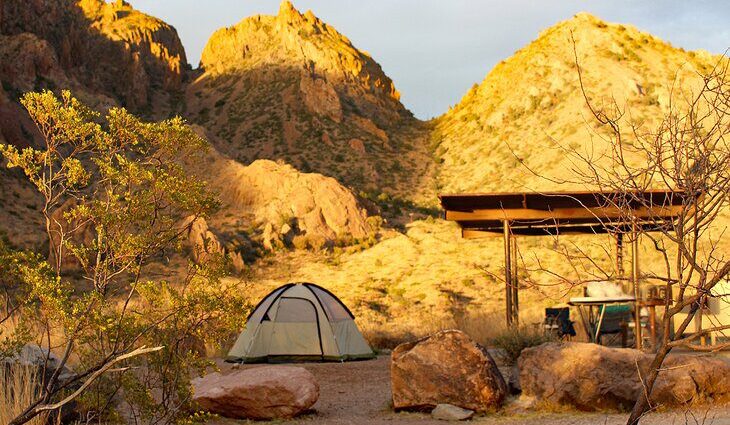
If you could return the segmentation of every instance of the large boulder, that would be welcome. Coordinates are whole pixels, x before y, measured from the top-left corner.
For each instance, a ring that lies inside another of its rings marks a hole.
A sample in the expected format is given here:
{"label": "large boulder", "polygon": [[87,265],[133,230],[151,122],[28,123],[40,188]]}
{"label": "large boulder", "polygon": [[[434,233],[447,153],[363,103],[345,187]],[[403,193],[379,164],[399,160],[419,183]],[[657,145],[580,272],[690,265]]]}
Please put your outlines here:
{"label": "large boulder", "polygon": [[202,409],[228,418],[265,420],[280,418],[291,418],[312,407],[319,397],[319,386],[312,374],[304,368],[285,366],[265,366],[237,371],[226,375],[214,373],[193,380],[194,395],[193,400]]}
{"label": "large boulder", "polygon": [[[629,410],[638,398],[645,393],[640,375],[644,377],[654,356],[635,350],[604,347],[596,344],[554,342],[526,349],[521,354],[518,363],[523,394],[552,404],[565,405],[588,411],[607,409]],[[730,363],[723,359],[682,355],[670,355],[665,361],[650,398],[653,405],[676,406],[698,401],[721,401],[730,399]]]}
{"label": "large boulder", "polygon": [[461,331],[446,330],[417,341],[400,345],[392,352],[391,373],[393,403],[394,409],[428,409],[440,404],[450,404],[478,412],[493,411],[501,406],[507,393],[507,386],[494,361],[485,349],[477,344]]}

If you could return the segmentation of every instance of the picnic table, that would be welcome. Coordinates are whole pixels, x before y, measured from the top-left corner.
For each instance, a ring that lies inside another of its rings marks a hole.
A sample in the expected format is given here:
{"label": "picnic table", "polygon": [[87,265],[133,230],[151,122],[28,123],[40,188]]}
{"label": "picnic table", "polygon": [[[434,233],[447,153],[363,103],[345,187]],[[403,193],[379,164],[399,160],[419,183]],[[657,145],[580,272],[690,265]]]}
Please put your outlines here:
{"label": "picnic table", "polygon": [[589,338],[590,342],[598,343],[600,335],[600,331],[607,305],[614,304],[623,304],[636,301],[635,297],[627,295],[622,296],[606,297],[576,297],[570,298],[568,305],[577,307],[579,313],[585,330]]}

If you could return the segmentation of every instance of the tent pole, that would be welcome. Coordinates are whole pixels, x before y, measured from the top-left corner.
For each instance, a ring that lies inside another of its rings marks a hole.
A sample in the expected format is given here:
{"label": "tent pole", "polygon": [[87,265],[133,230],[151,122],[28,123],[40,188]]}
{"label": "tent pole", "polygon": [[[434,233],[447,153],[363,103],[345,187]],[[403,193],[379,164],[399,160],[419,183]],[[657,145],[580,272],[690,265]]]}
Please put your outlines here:
{"label": "tent pole", "polygon": [[513,309],[512,298],[512,289],[511,252],[511,237],[510,224],[508,220],[504,220],[503,224],[504,234],[503,232],[504,244],[504,248],[505,282],[506,312],[506,320],[507,326],[512,326],[512,313]]}

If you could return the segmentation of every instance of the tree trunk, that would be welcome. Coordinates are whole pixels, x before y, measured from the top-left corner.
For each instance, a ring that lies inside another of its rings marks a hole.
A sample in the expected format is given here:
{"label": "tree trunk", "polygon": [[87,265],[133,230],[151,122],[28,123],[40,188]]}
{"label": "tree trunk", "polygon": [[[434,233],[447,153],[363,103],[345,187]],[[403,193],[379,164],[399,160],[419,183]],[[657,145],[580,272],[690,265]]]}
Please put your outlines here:
{"label": "tree trunk", "polygon": [[636,402],[633,408],[630,416],[627,422],[627,425],[637,425],[642,416],[650,409],[649,399],[655,382],[664,360],[671,349],[664,344],[656,354],[651,364],[646,376],[642,378],[642,382],[644,391]]}

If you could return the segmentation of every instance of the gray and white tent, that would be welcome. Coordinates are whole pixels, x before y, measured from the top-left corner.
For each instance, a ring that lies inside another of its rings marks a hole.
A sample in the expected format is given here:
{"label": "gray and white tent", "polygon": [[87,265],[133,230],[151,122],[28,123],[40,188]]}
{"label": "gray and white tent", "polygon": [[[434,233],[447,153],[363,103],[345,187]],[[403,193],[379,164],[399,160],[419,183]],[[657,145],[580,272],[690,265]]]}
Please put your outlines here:
{"label": "gray and white tent", "polygon": [[353,314],[335,295],[320,286],[310,283],[290,283],[276,289],[267,295],[256,307],[248,317],[246,326],[227,356],[227,361],[248,363],[299,360],[341,361],[355,359],[373,358],[375,354],[366,342],[355,323]]}

